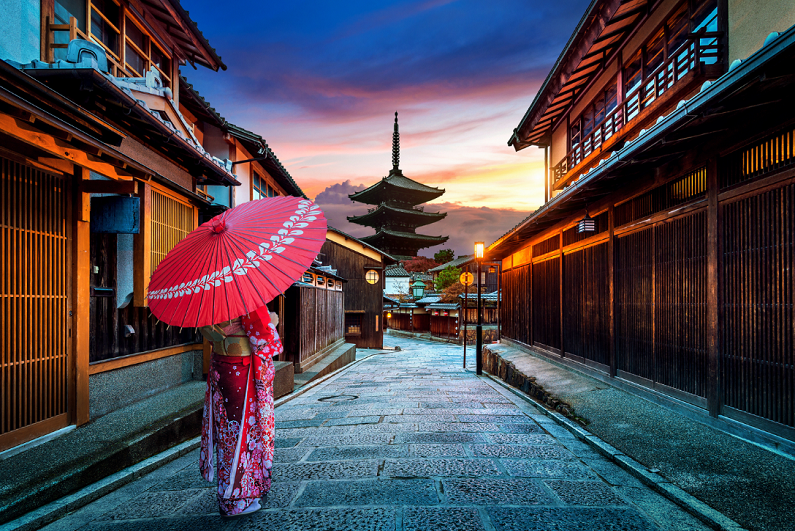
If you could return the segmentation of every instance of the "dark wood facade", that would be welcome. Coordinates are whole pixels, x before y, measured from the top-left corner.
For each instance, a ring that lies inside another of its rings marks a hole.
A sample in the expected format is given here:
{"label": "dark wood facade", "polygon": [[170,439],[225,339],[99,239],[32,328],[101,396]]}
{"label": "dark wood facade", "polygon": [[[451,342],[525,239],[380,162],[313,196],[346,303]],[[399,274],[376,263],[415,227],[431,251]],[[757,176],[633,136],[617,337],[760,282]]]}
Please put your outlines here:
{"label": "dark wood facade", "polygon": [[301,372],[318,359],[322,358],[328,348],[344,338],[343,319],[344,295],[343,290],[297,285],[289,288],[285,294],[283,333],[284,354],[283,360],[294,362],[297,372]]}
{"label": "dark wood facade", "polygon": [[[622,127],[615,132],[624,142],[550,175],[550,189],[562,192],[522,224],[490,246],[487,257],[503,260],[502,335],[550,357],[569,359],[599,373],[687,402],[709,415],[748,424],[783,438],[795,440],[795,277],[795,117],[795,105],[787,95],[795,89],[795,28],[760,39],[756,53],[712,74],[720,77],[696,91],[671,83],[682,102],[648,110],[649,131]],[[727,39],[726,3],[718,2],[717,61],[709,66],[724,64]],[[587,214],[595,220],[595,231],[580,234],[576,225]],[[553,135],[566,135],[566,119],[549,127]],[[522,140],[549,148],[551,137]],[[546,113],[542,104],[532,108],[528,115]]]}
{"label": "dark wood facade", "polygon": [[[345,306],[344,310],[347,322],[345,337],[346,341],[354,344],[359,348],[368,348],[379,349],[383,348],[383,317],[384,313],[383,302],[383,287],[385,282],[384,267],[385,255],[366,246],[352,237],[330,232],[336,241],[327,240],[321,249],[320,256],[323,264],[332,266],[340,277],[345,278],[347,282],[342,285],[345,296]],[[369,284],[365,278],[368,269],[378,272],[379,278],[375,284]]]}

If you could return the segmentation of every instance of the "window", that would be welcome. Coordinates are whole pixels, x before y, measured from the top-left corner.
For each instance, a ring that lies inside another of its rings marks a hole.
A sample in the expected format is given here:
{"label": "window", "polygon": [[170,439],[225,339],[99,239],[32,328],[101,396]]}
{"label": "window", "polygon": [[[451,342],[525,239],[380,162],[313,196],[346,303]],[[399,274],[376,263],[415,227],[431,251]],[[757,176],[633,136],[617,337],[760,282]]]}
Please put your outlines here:
{"label": "window", "polygon": [[349,314],[345,313],[345,335],[361,335],[362,331],[362,315],[358,314]]}
{"label": "window", "polygon": [[[144,77],[152,66],[158,70],[165,86],[171,86],[172,61],[170,56],[144,28],[137,17],[115,0],[55,0],[53,7],[53,23],[62,27],[52,28],[53,40],[47,44],[51,54],[46,60],[65,59],[67,45],[71,35],[95,42],[105,50],[108,59],[111,74],[118,77]],[[69,26],[74,17],[74,25],[70,28],[62,25]]]}
{"label": "window", "polygon": [[617,88],[614,81],[596,96],[592,102],[583,112],[578,119],[574,120],[570,125],[570,149],[576,151],[573,165],[578,164],[584,158],[601,145],[603,141],[611,137],[614,131],[613,124],[614,119],[613,112],[617,106]]}
{"label": "window", "polygon": [[265,179],[255,172],[254,171],[252,179],[252,200],[270,197],[274,197],[279,196],[279,194],[274,187],[268,184]]}
{"label": "window", "polygon": [[194,207],[159,192],[153,190],[151,196],[152,203],[151,208],[151,271],[153,271],[171,249],[194,229]]}

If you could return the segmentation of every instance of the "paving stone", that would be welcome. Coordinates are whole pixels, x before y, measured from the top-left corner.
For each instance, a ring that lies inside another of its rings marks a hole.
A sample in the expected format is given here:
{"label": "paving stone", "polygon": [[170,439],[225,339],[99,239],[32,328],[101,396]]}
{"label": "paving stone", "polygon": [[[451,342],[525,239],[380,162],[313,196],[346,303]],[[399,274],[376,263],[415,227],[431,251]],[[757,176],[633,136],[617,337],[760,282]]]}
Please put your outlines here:
{"label": "paving stone", "polygon": [[365,416],[376,415],[380,416],[391,415],[399,415],[403,414],[404,410],[403,408],[373,408],[369,409],[360,409],[349,411],[347,416]]}
{"label": "paving stone", "polygon": [[309,427],[318,427],[324,423],[325,419],[321,418],[315,418],[313,419],[298,420],[278,421],[278,429],[300,428]]}
{"label": "paving stone", "polygon": [[296,446],[303,438],[299,437],[278,437],[278,435],[275,439],[275,448],[288,448]]}
{"label": "paving stone", "polygon": [[506,433],[523,434],[545,434],[545,432],[538,424],[532,423],[511,423],[507,424],[501,424],[501,431]]}
{"label": "paving stone", "polygon": [[426,422],[421,422],[416,425],[419,432],[434,432],[432,431],[446,432],[456,431],[463,432],[475,432],[479,433],[488,432],[497,432],[501,430],[496,424],[488,423],[482,423],[440,422],[436,423]]}
{"label": "paving stone", "polygon": [[368,531],[394,531],[396,527],[396,511],[392,509],[346,509],[315,509],[279,511],[260,511],[235,523],[235,529],[241,531],[336,531],[345,530]]}
{"label": "paving stone", "polygon": [[209,482],[204,479],[200,473],[197,459],[193,464],[194,466],[180,470],[163,480],[151,489],[152,491],[162,490],[173,491],[177,490],[211,488],[215,486],[215,482]]}
{"label": "paving stone", "polygon": [[334,446],[389,444],[395,435],[386,433],[380,433],[378,434],[368,434],[364,435],[360,434],[318,436],[308,437],[301,442],[299,446],[315,446],[313,447]]}
{"label": "paving stone", "polygon": [[507,459],[502,461],[509,475],[519,477],[557,478],[572,479],[596,479],[595,474],[587,468],[575,461],[571,460],[535,460],[531,461],[523,460],[511,460]]}
{"label": "paving stone", "polygon": [[146,492],[121,505],[99,517],[98,520],[126,520],[144,518],[154,518],[172,515],[176,513],[185,505],[205,492],[205,489],[186,489],[188,490]]}
{"label": "paving stone", "polygon": [[[264,509],[281,508],[289,506],[293,498],[298,491],[301,484],[297,482],[276,482],[274,481],[270,490],[260,501],[261,505]],[[219,514],[216,488],[207,490],[199,496],[184,506],[180,512],[182,514]]]}
{"label": "paving stone", "polygon": [[314,409],[302,408],[294,408],[287,410],[277,408],[275,411],[275,418],[276,422],[281,422],[299,420],[306,420],[311,419],[317,415],[318,411]]}
{"label": "paving stone", "polygon": [[472,445],[473,455],[485,457],[502,457],[529,459],[573,459],[574,455],[560,445],[537,445],[533,446],[523,445],[502,445],[494,444],[492,445]]}
{"label": "paving stone", "polygon": [[389,424],[379,423],[377,424],[370,424],[357,426],[354,431],[361,434],[382,433],[417,432],[417,425],[413,423],[393,423]]}
{"label": "paving stone", "polygon": [[536,480],[526,479],[469,479],[465,480],[442,480],[443,492],[447,499],[447,503],[455,505],[555,505],[555,501]]}
{"label": "paving stone", "polygon": [[343,418],[331,418],[326,421],[326,426],[360,425],[363,424],[373,424],[377,423],[381,420],[381,416],[350,416]]}
{"label": "paving stone", "polygon": [[352,446],[328,448],[319,448],[314,450],[307,459],[308,462],[333,461],[363,459],[372,459],[408,456],[409,449],[405,446],[381,445],[373,446]]}
{"label": "paving stone", "polygon": [[494,476],[502,475],[499,469],[492,460],[478,459],[407,459],[403,460],[387,460],[384,466],[383,475],[387,477],[400,477],[404,478],[417,477],[456,477],[460,476],[469,477]]}
{"label": "paving stone", "polygon": [[547,445],[556,443],[557,441],[554,437],[544,434],[519,434],[497,433],[489,433],[485,436],[496,444],[529,445],[534,445],[543,444]]}
{"label": "paving stone", "polygon": [[273,477],[275,481],[296,480],[333,479],[353,478],[373,476],[377,475],[381,461],[341,461],[337,462],[327,462],[274,465],[273,470]]}
{"label": "paving stone", "polygon": [[641,516],[637,511],[630,509],[610,508],[606,509],[586,508],[510,508],[497,507],[486,509],[491,521],[497,531],[545,531],[549,530],[560,531],[649,531],[657,527]]}
{"label": "paving stone", "polygon": [[459,444],[416,444],[408,446],[408,456],[418,458],[443,457],[466,457],[466,453],[464,447]]}
{"label": "paving stone", "polygon": [[454,443],[481,443],[486,442],[483,435],[474,433],[443,433],[398,433],[394,440],[395,444],[410,443],[433,443],[437,444]]}
{"label": "paving stone", "polygon": [[95,521],[80,529],[87,531],[194,531],[198,530],[217,531],[223,531],[235,529],[233,521],[216,515],[205,515],[201,516],[190,516],[150,519],[139,519],[128,521]]}
{"label": "paving stone", "polygon": [[310,448],[304,447],[298,447],[296,448],[279,448],[275,450],[274,457],[274,463],[293,463],[301,460],[308,452]]}
{"label": "paving stone", "polygon": [[557,480],[547,480],[544,482],[566,505],[601,506],[626,505],[626,502],[614,492],[612,488],[600,481],[579,481]]}
{"label": "paving stone", "polygon": [[645,487],[617,487],[620,494],[634,505],[642,510],[647,517],[658,524],[662,528],[668,531],[706,531],[710,528],[693,516],[683,511],[671,501]]}
{"label": "paving stone", "polygon": [[403,531],[421,531],[434,530],[457,531],[481,531],[485,529],[482,523],[479,510],[471,508],[442,508],[410,507],[405,509],[403,519]]}
{"label": "paving stone", "polygon": [[607,461],[602,457],[591,459],[584,459],[583,462],[588,466],[600,477],[609,484],[615,486],[622,486],[638,488],[643,488],[644,484],[638,479],[627,472],[612,462]]}
{"label": "paving stone", "polygon": [[457,421],[456,416],[451,414],[426,414],[424,415],[393,415],[384,417],[384,422],[387,423],[449,423]]}
{"label": "paving stone", "polygon": [[467,414],[465,415],[454,415],[459,422],[488,422],[500,424],[517,423],[527,423],[527,418],[523,416],[501,415],[487,415]]}
{"label": "paving stone", "polygon": [[347,505],[351,506],[374,505],[437,505],[439,501],[434,480],[364,480],[362,481],[314,481],[307,484],[303,492],[293,504],[297,507],[318,507]]}

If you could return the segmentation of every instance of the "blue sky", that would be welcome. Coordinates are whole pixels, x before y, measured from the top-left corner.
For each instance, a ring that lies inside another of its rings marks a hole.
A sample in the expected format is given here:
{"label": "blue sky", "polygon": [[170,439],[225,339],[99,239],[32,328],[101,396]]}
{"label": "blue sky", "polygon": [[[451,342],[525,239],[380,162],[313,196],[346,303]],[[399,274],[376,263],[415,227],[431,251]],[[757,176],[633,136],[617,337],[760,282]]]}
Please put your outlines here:
{"label": "blue sky", "polygon": [[395,110],[400,113],[401,169],[409,177],[447,192],[427,208],[449,212],[445,220],[420,231],[451,236],[449,244],[458,254],[469,253],[476,238],[491,243],[543,202],[543,152],[533,147],[517,153],[506,144],[587,6],[588,0],[526,1],[425,0],[415,1],[281,2],[182,0],[184,6],[229,67],[227,71],[194,70],[189,65],[181,71],[228,121],[261,134],[310,198],[317,197],[335,226],[359,237],[373,230],[348,224],[344,217],[362,211],[338,193],[322,192],[368,186],[387,174],[391,166],[391,134]]}

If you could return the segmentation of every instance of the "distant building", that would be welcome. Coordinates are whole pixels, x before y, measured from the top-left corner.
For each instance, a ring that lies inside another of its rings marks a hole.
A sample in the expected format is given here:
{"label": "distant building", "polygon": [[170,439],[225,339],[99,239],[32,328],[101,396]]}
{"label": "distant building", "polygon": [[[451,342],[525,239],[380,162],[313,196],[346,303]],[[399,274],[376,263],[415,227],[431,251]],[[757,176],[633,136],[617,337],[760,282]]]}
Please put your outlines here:
{"label": "distant building", "polygon": [[350,222],[375,228],[376,234],[359,239],[399,259],[415,257],[420,249],[446,243],[448,236],[430,236],[416,233],[416,228],[431,224],[444,218],[447,213],[437,213],[425,212],[423,208],[416,206],[441,196],[445,190],[427,186],[403,176],[402,172],[399,168],[399,137],[397,113],[396,112],[393,137],[393,166],[388,176],[370,187],[350,195],[353,201],[374,205],[365,215],[347,217]]}

